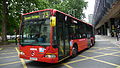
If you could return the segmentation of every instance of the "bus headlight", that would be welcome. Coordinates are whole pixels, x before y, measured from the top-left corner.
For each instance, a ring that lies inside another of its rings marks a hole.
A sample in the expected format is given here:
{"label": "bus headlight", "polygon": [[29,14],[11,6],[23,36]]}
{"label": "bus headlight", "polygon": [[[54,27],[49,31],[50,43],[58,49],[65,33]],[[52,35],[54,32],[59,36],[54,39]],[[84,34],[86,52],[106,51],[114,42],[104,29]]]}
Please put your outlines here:
{"label": "bus headlight", "polygon": [[49,54],[51,55],[45,55],[46,58],[55,58],[57,56],[53,54]]}
{"label": "bus headlight", "polygon": [[25,53],[24,52],[20,52],[21,55],[25,55]]}

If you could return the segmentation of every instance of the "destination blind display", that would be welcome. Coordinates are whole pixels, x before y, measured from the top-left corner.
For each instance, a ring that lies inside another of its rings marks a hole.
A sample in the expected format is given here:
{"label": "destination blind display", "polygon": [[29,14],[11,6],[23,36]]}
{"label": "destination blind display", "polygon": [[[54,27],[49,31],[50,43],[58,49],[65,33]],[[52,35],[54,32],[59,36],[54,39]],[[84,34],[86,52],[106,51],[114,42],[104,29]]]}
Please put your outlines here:
{"label": "destination blind display", "polygon": [[24,21],[28,21],[37,20],[48,18],[50,17],[50,11],[43,11],[45,12],[41,12],[33,13],[28,15],[24,15],[23,17]]}

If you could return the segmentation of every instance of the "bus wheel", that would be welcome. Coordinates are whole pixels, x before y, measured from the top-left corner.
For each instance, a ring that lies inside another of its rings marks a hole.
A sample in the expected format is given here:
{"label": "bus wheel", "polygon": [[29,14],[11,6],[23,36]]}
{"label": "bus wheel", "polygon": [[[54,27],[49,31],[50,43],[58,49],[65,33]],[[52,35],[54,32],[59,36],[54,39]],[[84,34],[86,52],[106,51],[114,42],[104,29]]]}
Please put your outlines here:
{"label": "bus wheel", "polygon": [[77,56],[78,50],[77,52],[77,47],[73,46],[72,51],[72,57],[73,57]]}
{"label": "bus wheel", "polygon": [[91,47],[95,45],[93,44],[95,44],[93,40],[91,40],[91,45],[90,43]]}
{"label": "bus wheel", "polygon": [[89,44],[88,45],[88,50],[91,46],[91,43]]}
{"label": "bus wheel", "polygon": [[89,45],[88,43],[88,49],[92,47],[93,45],[92,40]]}

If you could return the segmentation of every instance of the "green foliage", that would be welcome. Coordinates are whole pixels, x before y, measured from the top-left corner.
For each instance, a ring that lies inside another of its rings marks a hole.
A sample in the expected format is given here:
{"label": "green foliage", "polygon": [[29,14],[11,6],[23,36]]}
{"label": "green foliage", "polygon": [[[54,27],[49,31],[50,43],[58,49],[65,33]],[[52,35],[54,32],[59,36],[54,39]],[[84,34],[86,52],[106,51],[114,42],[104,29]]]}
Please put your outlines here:
{"label": "green foliage", "polygon": [[[16,34],[14,32],[15,28],[17,31],[19,28],[21,14],[26,13],[33,11],[35,11],[39,9],[37,8],[36,7],[36,2],[37,4],[36,0],[35,1],[33,0],[9,0],[8,3],[8,17],[7,30],[7,34]],[[2,22],[2,17],[4,17],[0,15],[0,22]],[[2,7],[2,3],[1,5],[2,1],[1,0],[0,4]],[[1,24],[0,26],[0,33],[1,31]],[[1,11],[3,9],[1,8],[0,8]],[[1,12],[0,12],[1,14],[3,13]]]}
{"label": "green foliage", "polygon": [[[2,17],[0,13],[0,31],[1,33],[2,25],[1,26],[2,23]],[[1,11],[1,10],[0,9],[0,11]]]}
{"label": "green foliage", "polygon": [[[8,0],[8,15],[9,13],[8,17],[7,30],[7,34],[14,34],[14,29],[17,29],[18,31],[19,27],[21,14],[30,12],[44,9],[50,9],[50,8],[52,9],[56,9],[66,13],[71,14],[71,15],[76,17],[80,19],[84,17],[83,10],[85,8],[87,4],[88,3],[83,1],[85,0]],[[0,14],[1,12],[0,17],[0,34],[1,32],[2,27],[1,26],[2,18],[1,14],[2,14],[1,10],[2,12],[2,7],[0,7]],[[2,0],[0,0],[0,6],[2,6]]]}
{"label": "green foliage", "polygon": [[56,9],[69,14],[79,19],[81,19],[85,17],[83,11],[83,9],[85,9],[87,5],[87,4],[88,3],[83,0],[46,0],[49,2],[47,2],[49,6],[48,8],[51,8]]}

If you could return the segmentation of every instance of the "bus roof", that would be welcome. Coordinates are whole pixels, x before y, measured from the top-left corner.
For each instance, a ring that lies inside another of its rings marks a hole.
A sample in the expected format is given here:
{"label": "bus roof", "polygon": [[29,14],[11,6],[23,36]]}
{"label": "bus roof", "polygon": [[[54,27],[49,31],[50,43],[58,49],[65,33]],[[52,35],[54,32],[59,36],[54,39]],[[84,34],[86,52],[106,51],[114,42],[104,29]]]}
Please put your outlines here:
{"label": "bus roof", "polygon": [[76,18],[70,15],[60,11],[55,9],[45,9],[43,10],[34,11],[32,12],[23,14],[21,15],[26,15],[38,12],[47,11],[54,11],[59,12],[63,14],[72,18],[79,21],[89,25],[93,27],[92,24],[91,24],[84,22],[83,21]]}
{"label": "bus roof", "polygon": [[84,23],[89,25],[92,26],[92,24],[87,23],[82,21],[82,20],[76,18],[70,15],[65,13],[58,10],[55,10],[65,15],[73,18],[74,19]]}
{"label": "bus roof", "polygon": [[23,14],[21,15],[26,15],[38,12],[47,11],[54,10],[52,9],[46,9],[42,10],[34,11],[32,12]]}

